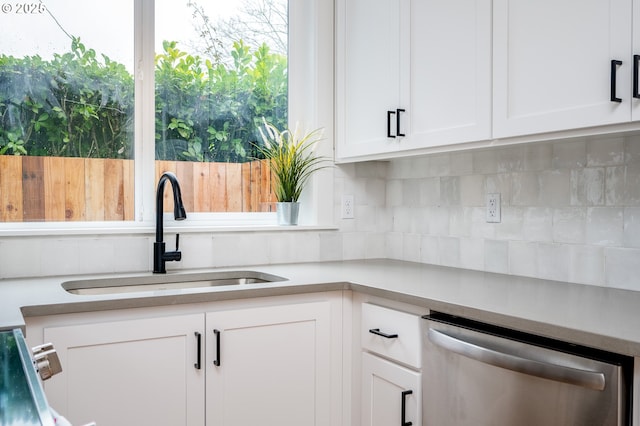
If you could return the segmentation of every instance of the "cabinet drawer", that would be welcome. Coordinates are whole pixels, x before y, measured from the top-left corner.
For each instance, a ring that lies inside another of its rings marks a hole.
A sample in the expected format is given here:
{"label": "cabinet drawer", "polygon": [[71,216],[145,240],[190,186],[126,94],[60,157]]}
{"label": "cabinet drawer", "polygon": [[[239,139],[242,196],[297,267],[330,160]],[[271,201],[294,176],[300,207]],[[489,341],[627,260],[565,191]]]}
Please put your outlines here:
{"label": "cabinet drawer", "polygon": [[361,338],[363,348],[386,357],[417,368],[421,368],[421,351],[420,316],[367,303],[363,303],[362,308],[362,323]]}

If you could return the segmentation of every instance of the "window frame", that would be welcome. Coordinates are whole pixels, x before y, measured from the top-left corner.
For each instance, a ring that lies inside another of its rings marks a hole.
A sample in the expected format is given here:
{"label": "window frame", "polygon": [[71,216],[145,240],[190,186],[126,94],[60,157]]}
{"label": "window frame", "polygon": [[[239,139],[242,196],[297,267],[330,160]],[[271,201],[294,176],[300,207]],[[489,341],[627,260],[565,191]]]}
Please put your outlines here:
{"label": "window frame", "polygon": [[[0,223],[0,236],[23,235],[100,234],[149,232],[155,225],[155,81],[154,0],[134,0],[134,73],[135,85],[134,176],[135,212],[133,221],[26,222]],[[321,0],[289,0],[289,47],[288,64],[289,86],[289,123],[299,123],[307,129],[324,127],[324,138],[315,149],[321,154],[333,160],[333,3]],[[277,229],[275,213],[187,213],[188,219],[182,222],[173,221],[171,215],[165,213],[165,227],[196,232],[207,230],[246,230]],[[323,228],[333,227],[333,172],[330,167],[319,171],[311,179],[300,200],[305,206],[301,211],[300,226],[295,229]]]}

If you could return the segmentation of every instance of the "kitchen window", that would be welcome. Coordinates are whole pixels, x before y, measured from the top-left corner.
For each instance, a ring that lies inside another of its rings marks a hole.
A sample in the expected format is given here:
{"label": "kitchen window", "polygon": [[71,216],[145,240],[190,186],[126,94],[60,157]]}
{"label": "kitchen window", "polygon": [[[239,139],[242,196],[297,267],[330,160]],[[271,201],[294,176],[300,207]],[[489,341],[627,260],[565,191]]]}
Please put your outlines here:
{"label": "kitchen window", "polygon": [[[307,84],[316,80],[319,64],[308,60],[317,50],[318,25],[312,26],[318,6],[315,2],[292,2],[288,13],[292,24],[289,29],[299,40],[290,47],[287,65],[287,46],[253,46],[243,40],[225,47],[223,34],[211,32],[209,2],[178,2],[167,0],[121,0],[93,3],[50,0],[37,3],[28,11],[7,6],[0,14],[0,23],[11,36],[0,40],[0,93],[6,92],[18,76],[29,86],[34,81],[61,92],[57,98],[50,93],[39,98],[22,96],[22,104],[4,93],[0,99],[0,199],[0,219],[2,229],[46,228],[50,226],[89,227],[132,226],[153,221],[156,176],[167,169],[176,172],[180,177],[191,224],[271,223],[269,194],[244,196],[228,202],[243,190],[229,184],[234,177],[268,185],[269,174],[253,163],[250,143],[257,119],[262,116],[281,126],[294,119],[317,127],[317,84]],[[232,78],[259,66],[277,71],[276,77],[260,81],[280,97],[276,108],[265,107],[264,99],[251,98],[257,91],[253,86],[235,98],[228,95],[244,82]],[[199,24],[201,38],[181,38],[180,30]],[[227,92],[213,90],[211,77],[215,75],[226,86]],[[227,203],[222,205],[213,193],[225,187]],[[286,15],[287,6],[273,1],[254,4],[269,4]],[[241,210],[245,201],[255,203],[251,210]],[[198,88],[206,95],[187,97]],[[207,109],[224,112],[216,118]],[[35,145],[26,138],[42,137]],[[26,76],[42,68],[42,74]],[[319,197],[312,194],[311,205]],[[73,84],[77,91],[69,93]],[[146,76],[155,75],[155,82]],[[189,78],[199,73],[199,79]]]}

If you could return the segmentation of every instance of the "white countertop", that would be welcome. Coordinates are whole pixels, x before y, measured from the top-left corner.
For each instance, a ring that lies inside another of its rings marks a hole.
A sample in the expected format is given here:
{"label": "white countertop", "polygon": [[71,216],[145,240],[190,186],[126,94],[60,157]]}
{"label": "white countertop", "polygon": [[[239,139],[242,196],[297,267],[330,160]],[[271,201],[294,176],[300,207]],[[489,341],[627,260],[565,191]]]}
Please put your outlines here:
{"label": "white countertop", "polygon": [[269,283],[132,293],[83,296],[68,293],[60,285],[66,281],[124,276],[148,276],[152,273],[58,277],[6,280],[0,281],[0,329],[25,327],[24,317],[90,311],[166,305],[346,289],[375,295],[478,320],[629,355],[640,356],[640,292],[558,282],[391,260],[361,260],[354,261],[267,265],[172,272],[168,274],[196,272],[237,270],[256,271],[287,277],[288,281]]}

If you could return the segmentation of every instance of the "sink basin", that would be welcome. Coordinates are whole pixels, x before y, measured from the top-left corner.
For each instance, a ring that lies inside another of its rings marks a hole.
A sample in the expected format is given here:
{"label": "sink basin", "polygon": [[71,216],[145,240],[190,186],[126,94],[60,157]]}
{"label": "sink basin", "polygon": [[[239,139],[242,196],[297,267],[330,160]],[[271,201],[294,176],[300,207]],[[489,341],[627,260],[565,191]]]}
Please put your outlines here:
{"label": "sink basin", "polygon": [[255,271],[226,271],[222,272],[214,272],[168,275],[155,275],[112,278],[69,281],[62,283],[62,287],[69,293],[80,295],[98,295],[148,291],[155,291],[226,286],[236,286],[259,283],[285,281],[286,279],[278,276]]}

